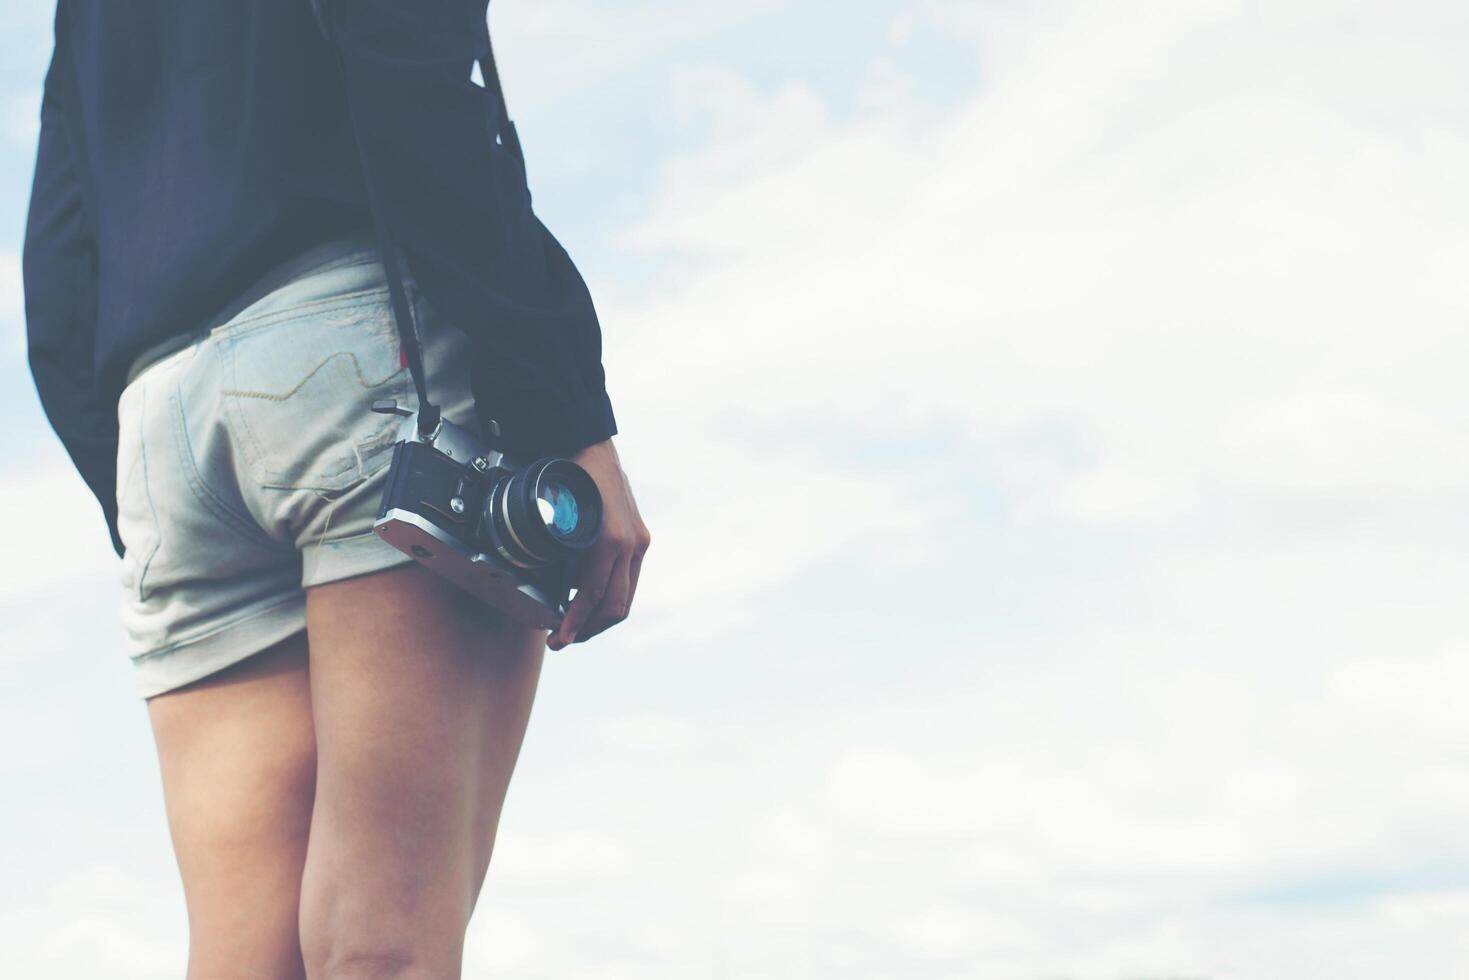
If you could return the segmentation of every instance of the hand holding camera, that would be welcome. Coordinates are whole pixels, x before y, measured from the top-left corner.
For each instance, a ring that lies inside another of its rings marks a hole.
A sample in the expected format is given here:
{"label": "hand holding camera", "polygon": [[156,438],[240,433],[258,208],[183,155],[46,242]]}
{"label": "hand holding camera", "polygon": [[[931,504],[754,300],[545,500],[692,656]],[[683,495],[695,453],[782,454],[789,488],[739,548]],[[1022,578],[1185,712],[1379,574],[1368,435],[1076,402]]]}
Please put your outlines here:
{"label": "hand holding camera", "polygon": [[548,643],[553,650],[595,635],[627,617],[649,538],[610,439],[581,450],[574,460],[550,456],[519,464],[496,446],[498,428],[490,422],[490,446],[482,445],[473,433],[437,415],[427,432],[421,416],[386,400],[373,409],[404,417],[373,531],[381,538],[470,593],[495,606],[517,622],[554,631]]}
{"label": "hand holding camera", "polygon": [[[446,419],[429,398],[417,325],[399,266],[406,259],[394,243],[360,137],[354,106],[347,103],[386,274],[395,323],[417,398],[417,409],[411,411],[388,399],[374,404],[372,410],[403,417],[373,531],[384,541],[522,624],[554,631],[547,644],[554,650],[597,634],[627,617],[649,538],[610,439],[581,449],[573,460],[549,456],[525,462],[510,459],[499,444],[499,424],[486,418],[488,445],[481,445],[476,434]],[[501,98],[498,128],[515,141],[514,128]],[[329,24],[319,17],[324,34],[330,36]]]}
{"label": "hand holding camera", "polygon": [[640,515],[628,481],[612,441],[608,439],[585,448],[571,457],[595,482],[602,500],[602,529],[596,541],[580,558],[575,581],[576,593],[561,623],[548,638],[548,647],[556,651],[570,643],[584,641],[627,618],[635,594],[642,560],[652,538]]}

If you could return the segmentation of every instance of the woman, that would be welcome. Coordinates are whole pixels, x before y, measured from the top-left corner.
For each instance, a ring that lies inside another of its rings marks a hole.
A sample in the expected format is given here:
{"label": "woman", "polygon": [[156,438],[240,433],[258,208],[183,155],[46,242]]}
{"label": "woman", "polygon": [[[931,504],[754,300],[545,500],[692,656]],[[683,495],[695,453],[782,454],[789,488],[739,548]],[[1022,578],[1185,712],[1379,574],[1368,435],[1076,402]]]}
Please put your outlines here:
{"label": "woman", "polygon": [[[147,5],[59,0],[23,256],[30,363],[46,413],[101,505],[122,563],[122,615],[134,674],[156,738],[167,816],[189,910],[189,977],[458,977],[466,926],[486,873],[502,805],[529,717],[544,649],[584,641],[627,617],[649,538],[610,438],[616,431],[600,362],[600,333],[583,280],[532,211],[518,140],[504,113],[484,25],[485,3],[176,0]],[[570,455],[594,477],[605,502],[603,535],[580,566],[576,599],[553,635],[519,625],[424,569],[370,532],[398,423],[369,409],[381,397],[414,406],[371,217],[391,215],[431,392],[448,419],[476,431],[494,417],[513,456]],[[363,167],[379,193],[370,205]]]}

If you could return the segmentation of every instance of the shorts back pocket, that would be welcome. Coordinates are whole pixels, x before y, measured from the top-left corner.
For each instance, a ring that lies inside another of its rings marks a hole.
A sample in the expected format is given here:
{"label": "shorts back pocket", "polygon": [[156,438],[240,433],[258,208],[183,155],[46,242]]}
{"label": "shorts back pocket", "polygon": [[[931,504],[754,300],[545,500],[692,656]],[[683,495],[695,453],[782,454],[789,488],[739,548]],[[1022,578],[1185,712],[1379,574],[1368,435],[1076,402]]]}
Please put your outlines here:
{"label": "shorts back pocket", "polygon": [[383,288],[309,304],[253,322],[229,325],[215,332],[222,360],[222,407],[245,472],[263,487],[341,491],[366,478],[390,460],[400,418],[371,411],[373,401],[390,397],[402,403],[410,390],[408,370],[401,362],[398,335],[387,290]]}
{"label": "shorts back pocket", "polygon": [[148,476],[148,434],[145,430],[150,419],[158,416],[156,411],[150,417],[147,385],[140,380],[128,385],[120,395],[118,405],[119,429],[115,492],[118,510],[116,527],[125,549],[119,566],[119,582],[132,599],[142,601],[148,597],[147,572],[161,542],[159,524]]}

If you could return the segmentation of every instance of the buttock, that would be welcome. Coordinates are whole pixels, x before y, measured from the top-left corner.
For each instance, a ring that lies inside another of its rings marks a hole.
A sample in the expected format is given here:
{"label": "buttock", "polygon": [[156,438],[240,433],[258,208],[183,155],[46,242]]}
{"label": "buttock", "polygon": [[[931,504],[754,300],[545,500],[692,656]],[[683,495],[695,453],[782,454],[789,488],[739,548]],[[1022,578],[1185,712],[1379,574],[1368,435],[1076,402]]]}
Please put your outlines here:
{"label": "buttock", "polygon": [[[373,402],[388,398],[411,410],[418,402],[401,348],[383,266],[374,249],[335,259],[270,292],[227,322],[142,368],[118,400],[119,440],[117,476],[118,530],[125,547],[120,569],[122,623],[140,697],[149,698],[222,669],[304,628],[306,588],[411,561],[371,532],[401,418],[371,411]],[[470,341],[457,326],[440,321],[411,278],[404,283],[421,337],[429,391],[448,419],[479,432],[469,380]]]}

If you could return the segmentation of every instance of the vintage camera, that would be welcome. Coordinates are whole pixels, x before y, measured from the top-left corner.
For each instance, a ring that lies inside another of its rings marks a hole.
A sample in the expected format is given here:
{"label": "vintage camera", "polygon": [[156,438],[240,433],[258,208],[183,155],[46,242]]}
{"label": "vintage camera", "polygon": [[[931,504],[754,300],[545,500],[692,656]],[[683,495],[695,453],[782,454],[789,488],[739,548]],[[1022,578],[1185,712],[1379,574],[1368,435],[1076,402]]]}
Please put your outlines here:
{"label": "vintage camera", "polygon": [[557,629],[565,613],[579,555],[596,542],[602,524],[602,498],[591,476],[572,460],[548,456],[521,465],[507,458],[493,443],[498,437],[498,425],[488,422],[490,446],[483,446],[473,433],[441,417],[431,433],[420,434],[417,415],[388,400],[375,403],[372,410],[404,416],[373,530],[385,541],[522,624],[547,629]]}

